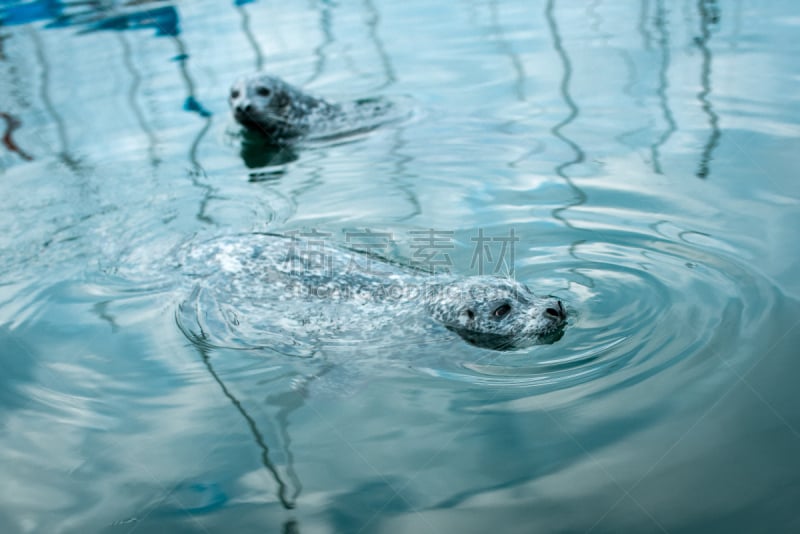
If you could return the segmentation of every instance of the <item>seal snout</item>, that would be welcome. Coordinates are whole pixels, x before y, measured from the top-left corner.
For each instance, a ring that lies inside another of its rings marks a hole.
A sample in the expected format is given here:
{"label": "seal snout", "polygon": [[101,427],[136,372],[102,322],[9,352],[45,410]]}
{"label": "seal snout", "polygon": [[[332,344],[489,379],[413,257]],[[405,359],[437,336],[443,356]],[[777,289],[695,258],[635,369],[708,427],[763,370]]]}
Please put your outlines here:
{"label": "seal snout", "polygon": [[556,322],[562,322],[566,320],[566,312],[561,301],[555,298],[550,304],[544,311],[544,315],[548,318]]}
{"label": "seal snout", "polygon": [[253,110],[253,105],[248,101],[246,100],[236,104],[235,109],[236,114],[241,115],[249,115]]}

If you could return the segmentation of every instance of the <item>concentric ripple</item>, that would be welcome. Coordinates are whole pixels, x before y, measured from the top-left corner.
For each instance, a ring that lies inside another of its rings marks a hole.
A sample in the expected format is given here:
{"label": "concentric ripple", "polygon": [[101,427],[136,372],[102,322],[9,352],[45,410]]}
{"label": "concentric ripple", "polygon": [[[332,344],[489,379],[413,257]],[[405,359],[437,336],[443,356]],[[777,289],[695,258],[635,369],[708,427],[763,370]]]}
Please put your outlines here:
{"label": "concentric ripple", "polygon": [[[547,251],[545,262],[533,260],[522,270],[535,272],[541,284],[568,303],[570,323],[564,338],[553,346],[539,347],[500,358],[453,362],[435,367],[420,366],[421,372],[478,385],[506,388],[536,388],[544,392],[590,382],[592,391],[636,383],[674,366],[693,367],[713,355],[735,365],[728,358],[737,342],[758,336],[780,292],[767,279],[730,257],[725,246],[704,235],[669,232],[657,226],[651,234],[618,231],[604,232],[593,241],[581,241],[570,246]],[[690,241],[702,238],[702,249]]]}

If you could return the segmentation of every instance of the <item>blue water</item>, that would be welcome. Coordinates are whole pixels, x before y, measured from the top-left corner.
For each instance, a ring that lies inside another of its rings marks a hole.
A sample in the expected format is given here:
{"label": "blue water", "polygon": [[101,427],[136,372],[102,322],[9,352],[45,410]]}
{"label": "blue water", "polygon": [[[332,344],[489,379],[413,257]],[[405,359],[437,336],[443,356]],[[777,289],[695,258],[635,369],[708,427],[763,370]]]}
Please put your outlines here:
{"label": "blue water", "polygon": [[[796,386],[800,337],[800,191],[796,177],[800,139],[799,5],[792,0],[416,2],[191,2],[79,3],[2,0],[0,15],[0,532],[109,532],[462,533],[509,532],[795,532],[800,530],[800,405]],[[433,229],[448,248],[436,249],[437,267],[458,274],[511,274],[540,293],[558,295],[570,310],[570,325],[558,343],[507,353],[473,348],[456,337],[425,347],[391,335],[304,358],[241,342],[213,347],[186,336],[177,323],[199,305],[176,252],[219,237],[259,231],[316,233],[324,243],[345,243],[368,230],[386,237],[380,254],[405,263],[421,258],[418,237]],[[332,101],[378,96],[408,104],[411,118],[348,139],[297,147],[277,156],[244,150],[227,108],[228,85],[238,76],[260,68]],[[475,254],[480,235],[489,254]]]}

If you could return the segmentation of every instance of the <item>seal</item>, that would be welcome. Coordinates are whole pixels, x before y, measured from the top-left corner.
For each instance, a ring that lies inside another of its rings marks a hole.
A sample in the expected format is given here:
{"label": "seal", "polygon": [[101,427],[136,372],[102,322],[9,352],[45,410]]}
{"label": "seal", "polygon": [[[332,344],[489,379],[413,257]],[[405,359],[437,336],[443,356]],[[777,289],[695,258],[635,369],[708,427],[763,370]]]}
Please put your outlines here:
{"label": "seal", "polygon": [[214,239],[190,248],[181,262],[196,282],[192,295],[182,306],[182,329],[209,344],[227,347],[284,347],[335,345],[352,349],[359,342],[376,343],[394,340],[395,344],[444,342],[455,333],[468,343],[482,348],[505,351],[552,343],[562,337],[568,316],[561,300],[551,296],[536,297],[525,284],[512,279],[489,276],[432,275],[364,252],[327,244],[322,250],[319,242],[274,234],[248,234]]}
{"label": "seal", "polygon": [[342,103],[333,103],[308,94],[278,78],[265,73],[256,73],[236,79],[230,90],[229,101],[234,119],[248,131],[260,135],[272,144],[279,145],[291,144],[301,139],[323,139],[349,135],[373,129],[385,123],[402,118],[402,113],[393,102],[382,98],[368,98]]}

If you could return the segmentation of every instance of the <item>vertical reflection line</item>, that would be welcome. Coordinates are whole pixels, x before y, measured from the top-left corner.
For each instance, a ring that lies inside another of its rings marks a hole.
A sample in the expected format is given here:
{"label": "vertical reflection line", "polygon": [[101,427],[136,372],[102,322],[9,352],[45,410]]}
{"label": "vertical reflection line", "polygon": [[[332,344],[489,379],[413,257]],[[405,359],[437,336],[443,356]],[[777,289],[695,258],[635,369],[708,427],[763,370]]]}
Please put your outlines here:
{"label": "vertical reflection line", "polygon": [[643,46],[645,50],[650,50],[652,46],[652,37],[648,29],[648,17],[650,9],[650,5],[649,0],[641,0],[641,6],[640,15],[637,27],[642,39]]}
{"label": "vertical reflection line", "polygon": [[718,7],[715,0],[698,0],[697,7],[700,18],[701,35],[695,41],[702,54],[701,75],[701,90],[697,96],[703,110],[708,117],[709,126],[711,131],[702,151],[696,177],[704,179],[710,174],[710,162],[721,135],[719,127],[719,118],[714,110],[708,97],[711,92],[711,68],[712,56],[708,44],[711,36],[710,31],[710,26],[718,22],[719,18]]}
{"label": "vertical reflection line", "polygon": [[669,35],[667,28],[667,23],[663,0],[656,0],[656,13],[654,22],[658,35],[656,42],[660,51],[661,57],[658,73],[658,84],[657,93],[661,110],[666,123],[667,127],[651,147],[651,152],[654,172],[662,174],[661,158],[660,149],[668,140],[677,129],[676,123],[670,107],[667,93],[669,86],[668,76],[667,76],[671,61]]}
{"label": "vertical reflection line", "polygon": [[386,80],[386,81],[377,88],[380,89],[387,87],[396,81],[396,74],[391,59],[386,51],[382,41],[378,34],[378,29],[381,19],[380,13],[371,0],[365,0],[364,3],[365,8],[369,14],[369,16],[366,22],[369,30],[369,36],[379,56]]}
{"label": "vertical reflection line", "polygon": [[207,212],[208,205],[215,196],[216,188],[208,184],[201,181],[200,177],[206,177],[204,169],[199,166],[196,155],[197,149],[200,141],[210,127],[211,123],[211,117],[207,118],[203,127],[195,138],[190,148],[190,154],[189,158],[193,166],[189,171],[189,175],[193,185],[203,191],[203,197],[200,202],[198,210],[195,216],[197,220],[207,224],[215,224],[214,220]]}
{"label": "vertical reflection line", "polygon": [[526,75],[522,61],[509,42],[504,38],[502,29],[499,20],[497,5],[497,0],[493,0],[489,2],[491,22],[497,40],[502,52],[508,56],[515,74],[516,79],[514,88],[518,101],[525,101],[525,81]]}
{"label": "vertical reflection line", "polygon": [[602,17],[599,16],[596,11],[602,2],[602,0],[592,0],[586,8],[586,12],[587,16],[591,21],[590,28],[593,32],[598,33],[600,25],[602,21]]}
{"label": "vertical reflection line", "polygon": [[305,82],[305,84],[311,83],[321,76],[327,63],[327,48],[335,41],[332,30],[332,22],[331,5],[329,1],[323,0],[319,12],[319,23],[323,37],[322,42],[315,47],[313,53],[315,57],[314,69],[311,75]]}
{"label": "vertical reflection line", "polygon": [[35,55],[40,68],[40,98],[42,103],[56,125],[57,136],[59,140],[60,150],[57,155],[62,162],[70,169],[77,172],[79,166],[78,161],[69,154],[69,142],[66,127],[63,119],[54,107],[49,95],[50,75],[50,67],[44,51],[44,46],[37,30],[28,25],[28,32],[31,37],[34,44]]}
{"label": "vertical reflection line", "polygon": [[[294,456],[291,450],[292,440],[288,431],[289,423],[289,415],[295,410],[301,407],[306,397],[302,390],[298,391],[290,390],[290,391],[268,397],[267,401],[279,407],[278,411],[275,417],[280,435],[279,442],[283,445],[282,449],[286,457],[286,466],[285,470],[288,477],[294,485],[294,490],[289,500],[292,508],[302,489],[302,484],[294,468]],[[314,377],[310,378],[309,381],[316,379],[327,373],[332,368],[329,366],[323,370]]]}
{"label": "vertical reflection line", "polygon": [[4,61],[7,60],[7,56],[5,54],[5,41],[11,38],[12,36],[13,35],[9,34],[0,33],[0,61]]}
{"label": "vertical reflection line", "polygon": [[559,88],[563,100],[569,109],[569,114],[560,122],[551,128],[551,133],[567,145],[576,154],[572,160],[559,164],[555,169],[556,174],[564,180],[576,197],[575,201],[564,207],[555,208],[552,212],[553,217],[557,219],[569,227],[573,227],[571,223],[564,218],[560,213],[570,208],[584,204],[587,199],[586,194],[572,182],[565,172],[568,167],[583,162],[585,158],[585,154],[579,145],[564,135],[561,130],[575,120],[579,114],[579,109],[569,93],[569,85],[571,80],[572,70],[571,63],[562,44],[560,33],[553,13],[555,0],[548,0],[545,11],[545,15],[552,37],[553,47],[562,62],[563,74]]}
{"label": "vertical reflection line", "polygon": [[178,53],[176,58],[179,68],[180,73],[187,91],[187,110],[196,112],[200,115],[206,117],[210,117],[210,113],[201,107],[196,99],[194,82],[188,70],[187,63],[189,55],[181,38],[176,35],[171,35],[176,46]]}
{"label": "vertical reflection line", "polygon": [[408,172],[407,165],[413,161],[413,157],[402,152],[407,144],[403,137],[404,128],[398,127],[395,132],[394,140],[389,152],[395,162],[395,168],[391,178],[397,187],[406,197],[411,207],[411,212],[397,220],[400,221],[407,221],[419,216],[422,212],[421,204],[415,192],[413,185],[404,181],[402,178],[408,176],[413,178],[413,173]]}
{"label": "vertical reflection line", "polygon": [[[395,169],[391,178],[397,187],[406,197],[411,207],[411,212],[398,220],[403,221],[412,219],[421,213],[421,207],[413,187],[402,181],[402,177],[407,176],[408,172],[406,166],[413,158],[401,152],[406,144],[403,138],[404,128],[398,127],[395,131],[394,141],[389,151],[395,162]],[[366,21],[369,31],[369,37],[380,59],[385,78],[384,82],[377,89],[385,88],[396,81],[395,71],[391,60],[378,33],[378,29],[381,19],[380,13],[371,0],[364,0],[364,8],[369,13]]]}
{"label": "vertical reflection line", "polygon": [[225,396],[245,420],[255,441],[261,452],[261,459],[262,463],[272,476],[278,487],[277,496],[284,508],[288,510],[295,508],[295,499],[299,492],[299,487],[292,497],[287,496],[288,486],[281,476],[276,466],[272,462],[269,455],[270,450],[254,418],[250,415],[241,402],[228,388],[224,382],[219,376],[211,363],[210,357],[207,348],[198,345],[200,341],[196,345],[201,354],[202,360],[206,368],[213,379],[219,386]]}
{"label": "vertical reflection line", "polygon": [[241,29],[249,43],[255,56],[256,70],[259,71],[263,70],[264,58],[263,53],[252,31],[251,24],[250,15],[244,4],[238,2],[234,2],[234,7],[239,13],[241,20]]}
{"label": "vertical reflection line", "polygon": [[171,36],[178,50],[177,60],[180,74],[186,88],[187,96],[185,102],[185,107],[188,111],[192,111],[204,118],[204,124],[193,140],[188,153],[188,158],[191,164],[190,176],[194,186],[204,190],[204,195],[195,218],[203,223],[214,224],[213,218],[206,214],[208,204],[213,197],[215,190],[212,186],[201,182],[197,177],[205,175],[205,171],[199,161],[197,154],[199,145],[210,128],[213,119],[211,113],[204,109],[196,99],[194,82],[188,71],[187,63],[189,55],[183,42],[177,35]]}
{"label": "vertical reflection line", "polygon": [[204,125],[195,137],[190,147],[189,154],[189,158],[192,164],[192,168],[196,173],[205,174],[204,168],[200,164],[197,155],[198,148],[200,143],[212,124],[212,116],[205,117]]}
{"label": "vertical reflection line", "polygon": [[0,111],[0,118],[5,122],[6,126],[0,141],[6,148],[10,152],[15,153],[24,160],[29,161],[33,160],[33,157],[17,145],[13,138],[13,132],[22,126],[20,119],[9,113]]}
{"label": "vertical reflection line", "polygon": [[137,96],[141,82],[141,75],[135,67],[132,58],[132,53],[131,46],[124,32],[115,32],[119,40],[123,50],[123,62],[131,77],[131,84],[127,96],[128,103],[138,123],[148,140],[148,154],[152,167],[159,165],[160,161],[156,153],[157,140],[153,131],[145,119],[144,115],[141,108],[138,103]]}
{"label": "vertical reflection line", "polygon": [[[602,27],[604,20],[596,10],[598,6],[593,7],[593,16],[597,19],[597,24],[592,28],[597,34],[603,38],[605,47],[613,49],[618,53],[624,64],[626,69],[627,77],[626,83],[622,87],[623,94],[629,97],[634,104],[639,107],[643,107],[643,101],[641,97],[637,97],[634,93],[634,89],[639,79],[639,75],[636,62],[628,51],[624,48],[613,46],[609,44],[609,40],[602,31]],[[628,138],[636,136],[649,129],[651,124],[649,124],[624,131],[614,137],[618,141],[638,152],[638,144],[635,140],[631,142],[627,141]],[[646,32],[646,25],[641,24],[645,17],[645,12],[646,6],[644,3],[640,5],[640,14],[637,29],[642,36],[643,40],[647,41]]]}

